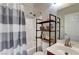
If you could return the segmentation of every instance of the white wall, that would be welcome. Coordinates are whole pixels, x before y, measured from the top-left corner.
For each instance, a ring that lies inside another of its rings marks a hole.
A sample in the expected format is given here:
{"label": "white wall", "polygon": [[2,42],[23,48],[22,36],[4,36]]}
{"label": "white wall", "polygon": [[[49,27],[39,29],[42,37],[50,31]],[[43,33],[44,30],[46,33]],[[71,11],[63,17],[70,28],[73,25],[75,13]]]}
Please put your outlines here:
{"label": "white wall", "polygon": [[24,6],[25,15],[26,23],[26,39],[27,37],[26,41],[27,39],[27,44],[28,44],[32,43],[35,39],[36,33],[36,21],[34,17],[33,16],[33,15],[28,14],[31,12],[33,12],[33,8],[34,8],[32,3],[25,3]]}
{"label": "white wall", "polygon": [[[29,12],[39,11],[35,7],[34,4],[31,4],[31,3],[26,3],[26,4],[24,4],[25,16],[26,16],[26,33],[27,33],[26,36],[27,37],[27,44],[32,43],[36,39],[36,19],[35,19],[36,18],[29,14]],[[56,14],[56,11],[54,11],[52,8],[48,8],[41,11],[45,11],[43,12],[42,16],[45,16],[43,17],[43,20],[46,20],[46,17],[48,16],[49,13]],[[41,16],[37,16],[37,18],[42,18]],[[40,32],[39,35],[40,35]],[[42,9],[40,8],[40,9]],[[36,10],[35,10],[36,9]],[[40,11],[40,10],[39,10]]]}
{"label": "white wall", "polygon": [[36,23],[35,19],[27,18],[26,19],[26,32],[27,44],[33,43],[34,39],[35,41],[36,31]]}
{"label": "white wall", "polygon": [[72,40],[76,40],[79,41],[79,11],[78,13],[74,13],[66,15],[65,16],[65,33],[67,33],[70,37]]}

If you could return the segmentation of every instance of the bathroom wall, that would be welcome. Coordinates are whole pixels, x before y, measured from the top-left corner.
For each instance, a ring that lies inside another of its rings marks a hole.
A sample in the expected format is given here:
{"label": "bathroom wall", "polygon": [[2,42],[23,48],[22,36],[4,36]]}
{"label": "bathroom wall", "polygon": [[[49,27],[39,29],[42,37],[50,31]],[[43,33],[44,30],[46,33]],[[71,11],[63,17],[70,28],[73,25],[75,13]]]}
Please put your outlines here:
{"label": "bathroom wall", "polygon": [[[36,4],[30,3],[26,3],[22,5],[24,5],[25,14],[26,18],[26,32],[27,30],[26,34],[27,32],[26,38],[27,36],[27,42],[28,44],[33,42],[34,40],[35,42],[36,37],[35,39],[36,35],[36,18],[40,18],[44,20],[46,20],[46,16],[47,18],[49,13],[56,14],[56,11],[52,10],[54,9],[50,7],[52,6],[49,6],[49,4],[38,4],[40,3]],[[29,13],[32,12],[38,16],[35,17]],[[43,12],[41,15],[40,12]],[[40,33],[39,32],[39,34],[40,34]]]}
{"label": "bathroom wall", "polygon": [[65,34],[66,32],[71,39],[72,40],[74,40],[79,41],[79,27],[78,29],[79,25],[79,12],[75,13],[73,13],[66,15],[65,16]]}
{"label": "bathroom wall", "polygon": [[57,13],[57,12],[54,8],[51,3],[36,3],[35,5],[34,3],[35,13],[42,16],[42,19],[43,21],[48,19],[49,15],[49,14],[53,14],[56,15]]}
{"label": "bathroom wall", "polygon": [[65,28],[65,15],[72,14],[70,13],[75,13],[79,12],[79,3],[76,3],[71,6],[65,8],[57,11],[57,15],[61,18],[61,30],[62,28],[61,32],[62,31],[61,35],[62,39],[64,38]]}
{"label": "bathroom wall", "polygon": [[34,8],[32,3],[27,3],[25,4],[24,5],[25,14],[26,22],[26,32],[27,44],[33,43],[34,39],[35,41],[36,31],[36,22],[35,17],[31,14],[29,13],[32,12],[33,12],[33,8]]}
{"label": "bathroom wall", "polygon": [[35,20],[36,19],[26,18],[26,30],[27,36],[26,34],[27,40],[27,44],[33,43],[33,42],[35,39],[36,34],[36,30],[34,29],[36,29],[35,25],[36,27]]}

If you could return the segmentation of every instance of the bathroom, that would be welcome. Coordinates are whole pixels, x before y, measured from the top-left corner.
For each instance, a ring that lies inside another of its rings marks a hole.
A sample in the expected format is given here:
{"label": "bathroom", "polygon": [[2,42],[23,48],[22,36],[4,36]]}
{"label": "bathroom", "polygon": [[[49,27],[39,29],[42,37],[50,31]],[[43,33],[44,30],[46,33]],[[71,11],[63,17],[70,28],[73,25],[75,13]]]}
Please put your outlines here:
{"label": "bathroom", "polygon": [[79,31],[78,33],[79,27],[78,29],[79,23],[79,3],[0,3],[0,33],[1,31],[0,38],[0,55],[79,55]]}
{"label": "bathroom", "polygon": [[[76,47],[72,49],[78,50],[76,51],[78,52],[79,48],[78,45],[79,47],[79,39],[77,38],[79,38],[78,34],[79,36],[78,29],[78,12],[79,12],[78,8],[79,4],[77,3],[65,3],[67,4],[61,3],[60,4],[58,3],[59,4],[53,3],[32,3],[34,4],[30,3],[31,4],[27,3],[29,4],[25,4],[23,5],[28,6],[31,8],[25,7],[26,13],[28,9],[29,13],[29,16],[27,13],[26,20],[26,26],[29,27],[25,30],[28,32],[26,33],[30,35],[27,35],[27,51],[28,55],[45,55],[51,55],[49,52],[49,54],[48,53],[47,51],[50,50],[51,53],[51,50],[52,52],[53,48],[51,49],[49,46],[49,44],[44,42],[39,39],[38,38],[36,42],[36,32],[37,32],[37,36],[40,36],[41,32],[39,31],[36,31],[36,19],[43,19],[41,20],[46,21],[46,18],[48,21],[49,14],[51,14],[55,15],[60,18],[60,41],[59,39],[55,39],[57,40],[56,44],[60,43],[64,45],[65,45],[66,41],[65,43],[66,39],[70,39],[69,45],[70,43],[70,45],[66,47],[69,47],[71,50],[71,47]],[[74,55],[79,54],[79,53],[77,53],[75,52],[71,53],[66,52],[68,51],[63,51],[59,49],[58,53],[59,52],[62,52],[57,54],[58,55],[62,55],[60,54],[65,55],[67,53],[67,54]],[[37,28],[38,29],[40,29],[40,25],[38,23]],[[38,45],[37,47],[38,51],[36,53],[36,45]],[[46,32],[45,34],[49,36],[50,35]],[[76,21],[74,20],[75,18],[76,20]],[[59,36],[59,34],[56,35]],[[51,36],[53,35],[52,33]],[[53,44],[52,46],[54,46]],[[34,16],[35,15],[37,16]],[[30,20],[27,20],[28,19]],[[62,53],[63,52],[65,53]]]}

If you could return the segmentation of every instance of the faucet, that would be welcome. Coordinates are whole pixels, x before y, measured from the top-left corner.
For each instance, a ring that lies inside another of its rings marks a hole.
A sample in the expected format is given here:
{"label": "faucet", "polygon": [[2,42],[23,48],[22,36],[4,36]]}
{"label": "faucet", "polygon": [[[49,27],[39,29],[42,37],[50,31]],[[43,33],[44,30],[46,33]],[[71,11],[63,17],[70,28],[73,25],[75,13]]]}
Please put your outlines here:
{"label": "faucet", "polygon": [[65,34],[65,41],[64,45],[70,47],[71,47],[70,38],[67,34],[66,32]]}
{"label": "faucet", "polygon": [[65,40],[65,44],[63,45],[70,47],[71,47],[70,38],[69,38]]}

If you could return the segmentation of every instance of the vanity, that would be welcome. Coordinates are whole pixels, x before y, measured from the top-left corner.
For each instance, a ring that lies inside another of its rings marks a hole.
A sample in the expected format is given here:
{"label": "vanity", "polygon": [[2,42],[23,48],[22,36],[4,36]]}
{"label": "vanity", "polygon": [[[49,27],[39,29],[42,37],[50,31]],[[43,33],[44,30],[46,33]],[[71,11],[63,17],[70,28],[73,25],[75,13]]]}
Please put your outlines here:
{"label": "vanity", "polygon": [[61,43],[57,43],[47,48],[47,55],[79,55],[79,48],[74,47],[70,47],[64,46],[65,45]]}

